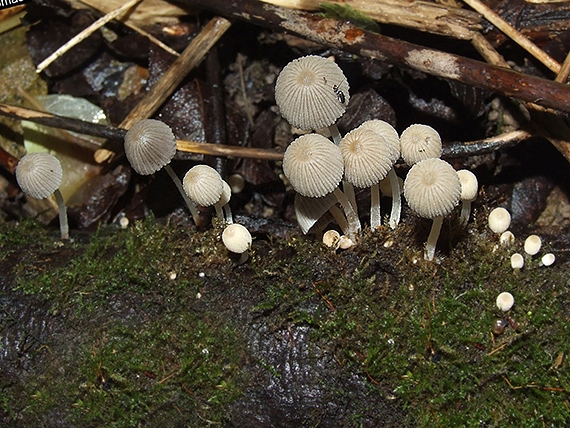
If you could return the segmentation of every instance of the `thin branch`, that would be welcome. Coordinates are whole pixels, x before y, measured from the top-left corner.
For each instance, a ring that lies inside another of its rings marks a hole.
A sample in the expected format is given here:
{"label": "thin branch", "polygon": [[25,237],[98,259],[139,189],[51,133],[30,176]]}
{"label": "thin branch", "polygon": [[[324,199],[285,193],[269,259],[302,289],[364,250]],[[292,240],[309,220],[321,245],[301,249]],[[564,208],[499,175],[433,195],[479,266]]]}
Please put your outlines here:
{"label": "thin branch", "polygon": [[340,49],[395,65],[415,69],[442,78],[458,81],[471,86],[477,87],[563,111],[570,111],[570,86],[488,64],[468,58],[421,46],[360,29],[348,22],[321,17],[315,14],[282,8],[253,0],[236,0],[229,2],[225,0],[179,0],[185,4],[199,7],[230,18],[240,19],[258,25],[280,31],[288,32],[323,45]]}
{"label": "thin branch", "polygon": [[53,62],[75,46],[84,40],[107,23],[125,12],[143,0],[131,0],[122,6],[107,14],[99,19],[79,33],[45,59],[37,66],[36,70],[37,74],[41,72]]}
{"label": "thin branch", "polygon": [[490,22],[538,60],[544,65],[556,74],[560,73],[561,66],[558,62],[548,55],[535,44],[513,27],[496,13],[487,6],[478,0],[462,0],[475,10],[480,13]]}

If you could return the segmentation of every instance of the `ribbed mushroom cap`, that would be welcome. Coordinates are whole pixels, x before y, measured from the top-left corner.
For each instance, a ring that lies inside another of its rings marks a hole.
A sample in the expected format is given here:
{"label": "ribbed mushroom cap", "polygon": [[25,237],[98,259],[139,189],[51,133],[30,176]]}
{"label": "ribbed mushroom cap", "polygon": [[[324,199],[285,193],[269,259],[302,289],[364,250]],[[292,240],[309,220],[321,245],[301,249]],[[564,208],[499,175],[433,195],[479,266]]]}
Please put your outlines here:
{"label": "ribbed mushroom cap", "polygon": [[127,131],[124,141],[124,147],[126,156],[133,169],[138,173],[142,175],[149,175],[161,169],[171,161],[176,152],[176,142],[175,137],[171,129],[168,125],[161,121],[153,119],[143,119],[135,124]]}
{"label": "ribbed mushroom cap", "polygon": [[248,250],[252,242],[252,237],[250,233],[247,228],[242,225],[235,223],[227,226],[222,233],[222,240],[227,249],[232,252],[240,254]]}
{"label": "ribbed mushroom cap", "polygon": [[461,184],[461,200],[466,201],[472,201],[476,198],[478,191],[478,182],[476,176],[472,172],[468,170],[463,169],[457,171]]}
{"label": "ribbed mushroom cap", "polygon": [[442,144],[440,135],[435,129],[427,125],[421,124],[413,124],[404,130],[400,136],[400,145],[402,158],[408,165],[412,165],[422,160],[429,158],[440,158],[442,151]]}
{"label": "ribbed mushroom cap", "polygon": [[401,154],[400,145],[400,138],[397,132],[394,127],[387,122],[382,120],[377,119],[374,119],[363,122],[358,128],[369,129],[376,132],[384,138],[386,142],[390,147],[392,155],[393,164],[395,164],[399,158]]}
{"label": "ribbed mushroom cap", "polygon": [[19,185],[24,192],[34,198],[39,199],[43,199],[48,197],[58,189],[62,181],[63,173],[61,165],[58,159],[52,155],[47,153],[29,153],[22,157],[19,162],[16,169],[16,178]]}
{"label": "ribbed mushroom cap", "polygon": [[222,195],[224,189],[223,180],[217,171],[210,166],[201,164],[193,167],[186,173],[183,179],[183,187],[185,192],[190,199],[198,205],[206,207],[213,205],[219,201]]}
{"label": "ribbed mushroom cap", "polygon": [[366,188],[379,183],[388,173],[393,166],[393,155],[392,150],[386,139],[376,132],[369,129],[359,127],[346,134],[339,145],[344,160],[345,180],[357,187]]}
{"label": "ribbed mushroom cap", "polygon": [[409,171],[404,181],[404,196],[412,210],[416,212],[419,216],[427,218],[432,218],[448,215],[460,201],[461,187],[457,173],[450,164],[438,158],[429,158],[416,163]]}
{"label": "ribbed mushroom cap", "polygon": [[349,87],[347,79],[338,65],[332,61],[318,56],[310,55],[293,60],[283,68],[277,79],[275,89],[275,99],[282,115],[290,124],[303,130],[317,130],[331,125],[345,112],[349,97]]}
{"label": "ribbed mushroom cap", "polygon": [[499,234],[505,232],[509,228],[511,221],[511,215],[506,209],[501,207],[497,207],[491,211],[488,217],[488,224],[490,229],[494,232]]}
{"label": "ribbed mushroom cap", "polygon": [[283,171],[294,189],[303,196],[312,197],[322,197],[335,190],[343,177],[344,167],[342,155],[339,147],[323,136],[318,134],[306,134],[293,141],[286,149],[283,160]]}

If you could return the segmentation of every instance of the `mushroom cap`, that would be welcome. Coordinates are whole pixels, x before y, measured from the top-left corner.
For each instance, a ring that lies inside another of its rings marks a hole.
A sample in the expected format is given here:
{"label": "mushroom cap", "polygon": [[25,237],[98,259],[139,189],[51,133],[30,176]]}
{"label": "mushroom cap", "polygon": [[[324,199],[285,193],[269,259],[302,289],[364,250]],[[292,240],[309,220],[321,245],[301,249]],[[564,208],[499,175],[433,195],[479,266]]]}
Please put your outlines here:
{"label": "mushroom cap", "polygon": [[474,173],[468,170],[463,169],[456,172],[459,176],[461,184],[461,201],[472,201],[476,198],[478,191],[478,183],[477,178]]}
{"label": "mushroom cap", "polygon": [[387,176],[394,163],[392,149],[384,137],[372,130],[359,127],[349,132],[341,141],[339,145],[344,161],[345,180],[357,187],[366,188],[378,183]]}
{"label": "mushroom cap", "polygon": [[336,250],[339,248],[341,236],[339,232],[333,229],[330,229],[325,232],[322,237],[322,242],[328,247],[334,249],[332,250]]}
{"label": "mushroom cap", "polygon": [[127,132],[124,141],[124,147],[126,156],[133,169],[138,173],[142,175],[149,175],[161,169],[171,161],[176,152],[176,139],[171,129],[168,125],[161,121],[153,119],[144,119],[134,124]]}
{"label": "mushroom cap", "polygon": [[308,55],[294,60],[285,66],[277,78],[275,89],[275,99],[282,115],[290,124],[303,130],[317,130],[331,125],[345,112],[349,97],[349,84],[343,72],[335,62],[316,55]]}
{"label": "mushroom cap", "polygon": [[505,246],[513,244],[515,240],[515,236],[512,232],[507,230],[500,235],[499,240],[500,244]]}
{"label": "mushroom cap", "polygon": [[232,190],[230,185],[226,181],[222,180],[223,190],[219,200],[216,202],[221,206],[226,205],[231,200]]}
{"label": "mushroom cap", "polygon": [[546,253],[548,254],[544,254],[541,259],[541,262],[543,266],[550,266],[554,263],[556,258],[554,254],[552,253]]}
{"label": "mushroom cap", "polygon": [[16,170],[16,178],[19,185],[25,193],[36,199],[43,199],[48,197],[58,189],[62,181],[63,173],[61,165],[59,160],[51,154],[38,152],[39,153],[30,153],[23,156],[18,163]]}
{"label": "mushroom cap", "polygon": [[524,257],[519,253],[516,253],[512,254],[510,259],[511,263],[511,267],[514,269],[522,269],[524,266]]}
{"label": "mushroom cap", "polygon": [[295,212],[295,216],[303,234],[306,234],[323,216],[337,201],[337,199],[334,194],[330,193],[322,197],[314,198],[306,197],[296,192],[294,202]]}
{"label": "mushroom cap", "polygon": [[524,243],[524,252],[530,255],[536,255],[540,250],[542,242],[541,243],[541,238],[537,235],[531,235],[526,238],[526,239]]}
{"label": "mushroom cap", "polygon": [[241,254],[248,250],[252,242],[252,237],[248,229],[240,224],[234,223],[227,226],[222,233],[222,240],[227,249],[231,252]]}
{"label": "mushroom cap", "polygon": [[408,165],[412,165],[422,160],[429,158],[440,158],[442,151],[442,142],[439,133],[433,128],[427,125],[421,124],[412,124],[401,133],[400,138],[400,146],[402,158]]}
{"label": "mushroom cap", "polygon": [[223,180],[217,171],[213,168],[207,165],[200,164],[193,167],[186,173],[183,179],[183,188],[188,197],[198,205],[206,207],[213,205],[219,201],[224,190]]}
{"label": "mushroom cap", "polygon": [[387,122],[382,120],[376,119],[371,119],[373,120],[368,120],[362,123],[358,128],[369,129],[376,132],[384,138],[386,142],[390,147],[392,154],[393,165],[395,164],[399,158],[401,154],[400,143],[400,138],[397,132],[394,127]]}
{"label": "mushroom cap", "polygon": [[514,298],[512,294],[508,292],[502,292],[497,296],[496,300],[496,304],[499,309],[504,312],[506,312],[510,310],[514,304]]}
{"label": "mushroom cap", "polygon": [[323,136],[318,134],[306,134],[293,141],[286,149],[283,160],[283,171],[294,189],[303,196],[312,197],[321,197],[333,192],[342,179],[344,171],[344,165],[340,148]]}
{"label": "mushroom cap", "polygon": [[450,164],[438,158],[430,158],[421,161],[412,166],[407,175],[404,181],[404,196],[412,210],[416,212],[419,216],[432,219],[439,216],[444,216],[450,213],[460,200],[461,186],[457,173]]}
{"label": "mushroom cap", "polygon": [[499,207],[491,211],[488,217],[488,224],[490,229],[494,232],[499,234],[505,232],[509,228],[511,221],[511,215],[505,208]]}

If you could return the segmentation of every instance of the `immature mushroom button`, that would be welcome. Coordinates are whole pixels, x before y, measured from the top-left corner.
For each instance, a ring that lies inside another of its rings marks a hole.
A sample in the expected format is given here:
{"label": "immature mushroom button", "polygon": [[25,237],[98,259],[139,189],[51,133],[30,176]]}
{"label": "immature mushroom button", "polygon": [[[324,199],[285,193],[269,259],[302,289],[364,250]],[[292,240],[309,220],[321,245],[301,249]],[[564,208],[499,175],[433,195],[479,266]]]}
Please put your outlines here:
{"label": "immature mushroom button", "polygon": [[252,241],[252,237],[248,229],[240,224],[234,223],[227,226],[224,230],[222,234],[222,240],[224,244],[228,250],[234,253],[241,254],[248,250],[251,245]]}
{"label": "immature mushroom button", "polygon": [[526,239],[524,243],[524,249],[525,253],[526,253],[532,256],[532,255],[536,255],[540,250],[542,242],[541,243],[541,238],[537,235],[531,235],[526,238]]}
{"label": "immature mushroom button", "polygon": [[283,68],[277,79],[275,89],[275,99],[282,115],[290,124],[303,130],[318,130],[332,125],[345,112],[349,97],[349,89],[348,82],[343,72],[335,62],[319,56],[310,55],[293,60]]}
{"label": "immature mushroom button", "polygon": [[433,219],[432,227],[426,243],[425,252],[425,260],[433,260],[437,241],[441,228],[443,216],[449,214],[459,202],[461,190],[459,178],[456,172],[450,164],[438,158],[430,158],[419,162],[412,167],[408,173],[404,182],[404,195],[411,209],[422,217]]}
{"label": "immature mushroom button", "polygon": [[412,165],[422,160],[430,158],[440,158],[442,151],[442,144],[440,135],[435,129],[427,125],[421,124],[412,124],[402,132],[400,136],[401,154],[403,159],[408,165]]}
{"label": "immature mushroom button", "polygon": [[511,266],[513,269],[518,270],[522,269],[524,266],[524,257],[519,253],[513,253],[510,258]]}
{"label": "immature mushroom button", "polygon": [[19,162],[16,169],[16,178],[19,185],[25,193],[36,199],[44,199],[54,193],[58,205],[61,237],[63,239],[69,239],[69,229],[65,204],[59,188],[61,184],[63,173],[61,165],[58,159],[52,155],[47,153],[31,153],[22,157]]}
{"label": "immature mushroom button", "polygon": [[488,217],[488,224],[490,229],[494,232],[500,234],[504,232],[509,228],[511,221],[511,215],[505,208],[499,207],[491,211]]}
{"label": "immature mushroom button", "polygon": [[497,296],[496,300],[496,304],[499,309],[504,312],[507,312],[513,307],[514,303],[514,298],[512,294],[508,292],[502,292]]}

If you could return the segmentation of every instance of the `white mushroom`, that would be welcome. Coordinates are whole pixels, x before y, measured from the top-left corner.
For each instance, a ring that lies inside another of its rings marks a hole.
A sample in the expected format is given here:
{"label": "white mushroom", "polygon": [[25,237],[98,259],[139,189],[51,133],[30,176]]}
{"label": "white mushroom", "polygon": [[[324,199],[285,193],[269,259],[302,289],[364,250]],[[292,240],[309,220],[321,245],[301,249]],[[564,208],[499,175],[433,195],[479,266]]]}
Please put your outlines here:
{"label": "white mushroom", "polygon": [[[183,188],[186,195],[196,204],[203,207],[214,206],[217,217],[222,223],[225,220],[221,205],[217,203],[221,200],[224,190],[224,182],[218,172],[213,168],[207,165],[201,164],[193,167],[186,173],[183,179]],[[228,193],[231,194],[231,189]]]}
{"label": "white mushroom", "polygon": [[241,254],[246,252],[250,247],[252,243],[252,237],[248,229],[240,224],[234,223],[225,227],[224,231],[222,233],[222,240],[224,244],[228,250],[234,253]]}
{"label": "white mushroom", "polygon": [[401,133],[400,138],[400,147],[403,160],[409,165],[413,165],[422,160],[430,158],[437,158],[441,157],[442,149],[442,142],[439,133],[433,128],[427,125],[421,124],[412,124]]}
{"label": "white mushroom", "polygon": [[69,240],[69,227],[67,217],[67,212],[63,197],[59,189],[63,177],[63,173],[61,165],[58,159],[52,155],[47,153],[30,153],[23,156],[18,163],[16,170],[16,179],[23,192],[36,199],[44,199],[54,194],[58,205],[60,226],[61,240]]}
{"label": "white mushroom", "polygon": [[478,183],[477,178],[474,173],[468,170],[463,169],[457,171],[460,179],[461,185],[461,194],[462,208],[459,220],[461,224],[466,225],[468,222],[471,210],[471,204],[476,198],[478,191]]}
{"label": "white mushroom", "polygon": [[438,158],[428,158],[413,165],[406,177],[404,183],[404,195],[411,209],[421,217],[433,219],[432,227],[425,246],[425,260],[433,260],[436,246],[444,216],[450,213],[459,202],[461,190],[459,178],[456,172],[450,164]]}
{"label": "white mushroom", "polygon": [[496,305],[501,311],[506,312],[507,312],[513,307],[514,303],[514,298],[512,294],[508,292],[502,292],[497,296],[496,301]]}
{"label": "white mushroom", "polygon": [[490,229],[494,232],[500,234],[504,232],[509,228],[511,221],[511,215],[505,208],[499,207],[491,211],[488,217],[488,224]]}
{"label": "white mushroom", "polygon": [[526,239],[524,243],[524,252],[532,256],[537,254],[540,250],[542,242],[540,237],[536,235],[531,235],[526,238]]}
{"label": "white mushroom", "polygon": [[524,266],[524,257],[519,253],[514,253],[513,255],[512,253],[510,260],[512,269],[517,270],[521,270]]}

